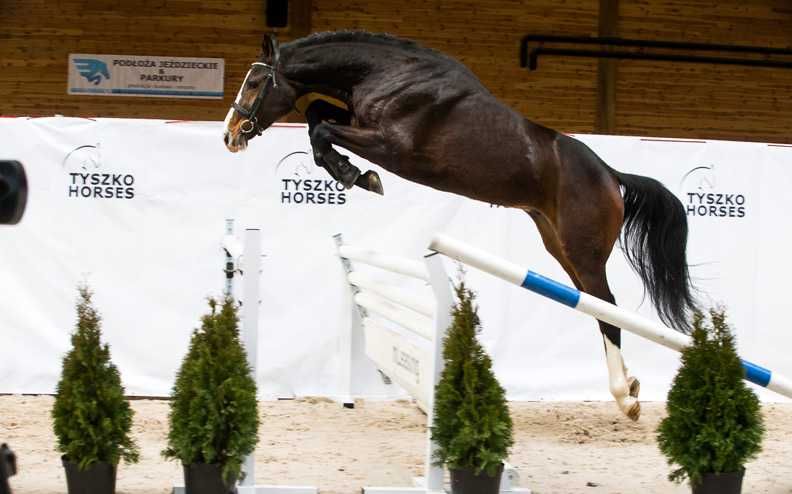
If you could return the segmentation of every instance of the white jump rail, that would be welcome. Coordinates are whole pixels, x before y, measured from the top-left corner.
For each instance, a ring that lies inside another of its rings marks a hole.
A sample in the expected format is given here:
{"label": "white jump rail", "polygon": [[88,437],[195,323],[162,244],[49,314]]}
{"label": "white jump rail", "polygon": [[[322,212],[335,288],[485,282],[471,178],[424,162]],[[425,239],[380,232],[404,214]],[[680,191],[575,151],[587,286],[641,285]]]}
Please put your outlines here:
{"label": "white jump rail", "polygon": [[[436,494],[444,493],[444,469],[433,464],[435,445],[431,440],[434,390],[442,372],[442,341],[451,322],[450,314],[454,304],[454,296],[441,257],[433,254],[426,256],[423,263],[417,261],[344,245],[341,234],[334,236],[357,311],[352,330],[363,334],[365,353],[375,364],[383,375],[405,389],[427,415],[427,449],[425,461],[425,476],[414,479],[415,487],[363,487],[363,494],[411,494],[415,493]],[[381,282],[364,272],[353,269],[353,264],[372,266],[395,277],[409,277],[429,284],[428,290],[424,287],[425,295],[421,296]],[[507,464],[501,482],[501,493],[531,493],[528,489],[514,487],[520,481],[516,470]]]}
{"label": "white jump rail", "polygon": [[[430,245],[430,249],[463,263],[471,266],[567,306],[678,352],[690,344],[691,338],[662,324],[558,282],[472,246],[443,234],[436,234]],[[792,398],[792,381],[785,377],[753,363],[743,360],[742,364],[746,372],[745,379],[787,397]]]}
{"label": "white jump rail", "polygon": [[[242,278],[241,306],[241,340],[245,348],[252,374],[255,380],[257,373],[258,325],[260,304],[261,246],[261,230],[256,228],[246,228],[244,243],[234,236],[234,221],[229,219],[226,223],[226,234],[222,241],[225,265],[224,270],[226,283],[225,288],[225,295],[234,297],[235,281]],[[245,477],[238,483],[237,490],[238,494],[318,494],[318,488],[310,486],[265,485],[255,485],[255,466],[254,455],[250,454],[245,460],[242,467]],[[173,494],[187,494],[183,486],[176,486],[173,490]]]}

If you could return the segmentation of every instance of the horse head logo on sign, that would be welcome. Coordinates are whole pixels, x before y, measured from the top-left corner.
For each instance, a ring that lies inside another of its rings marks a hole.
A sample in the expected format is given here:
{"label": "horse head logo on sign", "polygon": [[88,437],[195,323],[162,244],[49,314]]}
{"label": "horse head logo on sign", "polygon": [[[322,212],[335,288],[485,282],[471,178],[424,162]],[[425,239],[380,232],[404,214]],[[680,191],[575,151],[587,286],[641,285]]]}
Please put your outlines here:
{"label": "horse head logo on sign", "polygon": [[695,167],[687,172],[683,177],[681,183],[683,188],[689,188],[694,187],[698,190],[713,189],[716,187],[716,177],[714,173],[715,165],[704,165]]}

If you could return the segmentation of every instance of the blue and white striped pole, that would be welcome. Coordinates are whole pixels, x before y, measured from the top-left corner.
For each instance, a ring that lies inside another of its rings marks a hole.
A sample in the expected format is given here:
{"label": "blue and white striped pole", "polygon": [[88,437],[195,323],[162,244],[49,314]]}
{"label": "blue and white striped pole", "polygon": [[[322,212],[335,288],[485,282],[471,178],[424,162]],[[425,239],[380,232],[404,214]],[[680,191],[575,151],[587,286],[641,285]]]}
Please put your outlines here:
{"label": "blue and white striped pole", "polygon": [[[691,343],[691,338],[660,323],[646,318],[637,314],[563,284],[442,234],[437,234],[432,241],[429,248],[442,254],[534,292],[605,322],[665,346],[673,350],[680,351]],[[746,373],[745,379],[787,397],[792,398],[792,381],[767,369],[747,361],[742,360]]]}

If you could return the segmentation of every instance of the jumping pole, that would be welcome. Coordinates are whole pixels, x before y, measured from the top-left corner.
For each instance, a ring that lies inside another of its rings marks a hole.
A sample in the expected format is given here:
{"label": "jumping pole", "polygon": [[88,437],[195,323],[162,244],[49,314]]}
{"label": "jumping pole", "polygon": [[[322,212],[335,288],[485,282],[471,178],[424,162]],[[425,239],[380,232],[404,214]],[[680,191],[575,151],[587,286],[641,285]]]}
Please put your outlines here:
{"label": "jumping pole", "polygon": [[[222,248],[225,255],[225,284],[224,295],[240,301],[240,338],[246,350],[248,361],[254,381],[257,375],[260,298],[261,256],[262,249],[261,232],[259,228],[246,228],[243,242],[234,235],[234,221],[230,219],[226,221],[226,231],[222,241]],[[246,475],[238,484],[236,491],[240,494],[317,494],[318,488],[310,486],[258,485],[255,481],[255,464],[254,455],[250,454],[244,459],[242,470]],[[175,490],[173,494],[181,494],[184,492]],[[241,287],[241,294],[234,293]]]}
{"label": "jumping pole", "polygon": [[[443,234],[436,234],[430,245],[430,249],[550,299],[659,344],[679,352],[691,343],[691,338],[662,324],[553,280],[530,270],[471,246]],[[792,381],[765,368],[742,359],[746,380],[792,399]]]}

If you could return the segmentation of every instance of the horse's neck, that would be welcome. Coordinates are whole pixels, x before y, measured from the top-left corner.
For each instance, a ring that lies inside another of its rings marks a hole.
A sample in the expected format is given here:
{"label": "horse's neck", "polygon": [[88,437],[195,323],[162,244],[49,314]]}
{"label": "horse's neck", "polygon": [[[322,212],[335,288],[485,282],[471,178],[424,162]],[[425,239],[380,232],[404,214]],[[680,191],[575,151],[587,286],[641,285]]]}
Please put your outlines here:
{"label": "horse's neck", "polygon": [[336,44],[329,43],[305,48],[298,52],[290,54],[290,60],[286,69],[286,74],[288,78],[299,86],[299,92],[303,94],[316,93],[331,97],[348,103],[348,98],[354,91],[355,87],[361,83],[371,74],[380,68],[368,57],[363,56],[361,49],[357,49],[347,44],[340,46]]}

